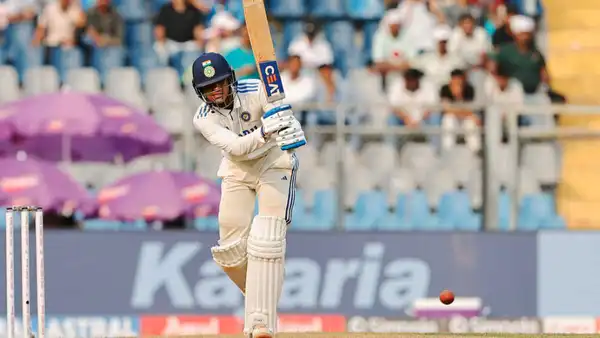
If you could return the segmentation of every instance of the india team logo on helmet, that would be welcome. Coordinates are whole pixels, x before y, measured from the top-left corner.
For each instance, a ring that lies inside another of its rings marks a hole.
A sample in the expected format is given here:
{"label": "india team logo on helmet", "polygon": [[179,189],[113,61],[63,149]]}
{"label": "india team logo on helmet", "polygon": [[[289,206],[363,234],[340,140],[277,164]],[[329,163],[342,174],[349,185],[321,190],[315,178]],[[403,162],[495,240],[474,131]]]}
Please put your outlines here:
{"label": "india team logo on helmet", "polygon": [[208,78],[212,78],[216,73],[215,69],[212,65],[212,62],[209,60],[207,60],[201,63],[204,69],[203,71],[204,75]]}

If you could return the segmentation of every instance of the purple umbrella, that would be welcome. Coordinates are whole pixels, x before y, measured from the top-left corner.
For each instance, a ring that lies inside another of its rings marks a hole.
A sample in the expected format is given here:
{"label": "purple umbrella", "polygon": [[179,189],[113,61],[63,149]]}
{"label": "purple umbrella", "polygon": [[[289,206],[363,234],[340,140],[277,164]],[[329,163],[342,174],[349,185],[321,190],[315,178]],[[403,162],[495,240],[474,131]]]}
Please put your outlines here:
{"label": "purple umbrella", "polygon": [[6,206],[15,205],[33,205],[56,211],[75,210],[80,210],[87,214],[93,210],[94,202],[85,189],[69,176],[51,163],[33,159],[21,160],[10,158],[0,158],[0,205]]}
{"label": "purple umbrella", "polygon": [[157,171],[150,171],[129,176],[101,190],[96,198],[99,206],[98,213],[100,218],[109,220],[132,221],[142,219],[149,221],[160,220],[170,220],[183,215],[190,217],[217,215],[220,197],[220,189],[217,184],[189,172]]}
{"label": "purple umbrella", "polygon": [[[167,153],[173,148],[170,136],[152,117],[125,104],[102,95],[65,92],[41,95],[0,106],[0,112],[7,116],[6,120],[12,128],[13,151],[22,150],[39,158],[52,161],[70,160],[75,161],[98,161],[109,162],[119,158],[126,162],[138,157],[150,154]],[[2,127],[0,122],[0,140]]]}

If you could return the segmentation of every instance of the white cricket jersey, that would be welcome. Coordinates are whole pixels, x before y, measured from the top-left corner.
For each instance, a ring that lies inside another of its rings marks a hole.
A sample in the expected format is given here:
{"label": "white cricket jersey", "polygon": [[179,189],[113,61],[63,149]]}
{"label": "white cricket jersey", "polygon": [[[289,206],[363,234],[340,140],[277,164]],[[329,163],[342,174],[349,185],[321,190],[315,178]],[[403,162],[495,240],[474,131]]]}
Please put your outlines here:
{"label": "white cricket jersey", "polygon": [[202,103],[195,114],[193,121],[194,125],[211,144],[221,148],[224,156],[234,161],[244,161],[256,159],[266,155],[276,144],[272,141],[265,141],[260,129],[262,125],[261,118],[265,112],[276,106],[267,102],[265,91],[261,81],[256,79],[238,80],[237,93],[234,99],[234,106],[232,110],[219,108]]}

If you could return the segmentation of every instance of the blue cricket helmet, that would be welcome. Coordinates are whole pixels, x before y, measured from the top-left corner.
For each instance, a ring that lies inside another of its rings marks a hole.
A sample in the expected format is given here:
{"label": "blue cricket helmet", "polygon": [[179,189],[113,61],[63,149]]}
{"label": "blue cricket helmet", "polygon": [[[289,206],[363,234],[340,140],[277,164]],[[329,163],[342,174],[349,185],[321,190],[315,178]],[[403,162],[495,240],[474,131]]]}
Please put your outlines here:
{"label": "blue cricket helmet", "polygon": [[225,58],[221,54],[210,52],[201,55],[195,60],[192,66],[192,85],[199,97],[203,98],[202,92],[202,88],[222,81],[228,78],[231,78],[230,85],[235,85],[236,80],[234,71]]}

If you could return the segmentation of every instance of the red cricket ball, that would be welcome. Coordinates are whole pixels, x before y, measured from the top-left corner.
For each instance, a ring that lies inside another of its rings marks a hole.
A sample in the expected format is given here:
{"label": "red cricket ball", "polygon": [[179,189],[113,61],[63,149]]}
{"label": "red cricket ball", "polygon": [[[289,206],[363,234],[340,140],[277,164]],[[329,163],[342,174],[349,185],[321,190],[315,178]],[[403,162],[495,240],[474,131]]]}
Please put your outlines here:
{"label": "red cricket ball", "polygon": [[446,305],[452,304],[455,298],[454,293],[448,290],[445,290],[440,293],[439,298],[442,303]]}

